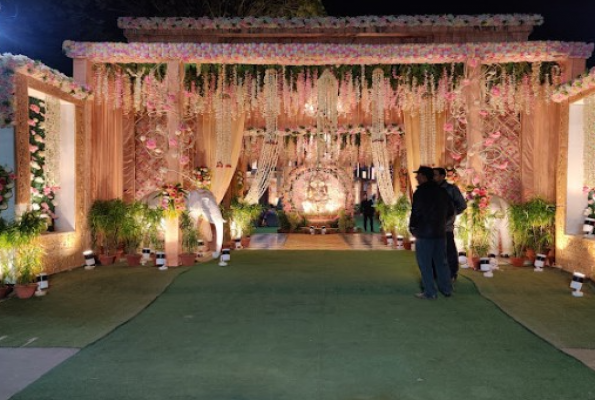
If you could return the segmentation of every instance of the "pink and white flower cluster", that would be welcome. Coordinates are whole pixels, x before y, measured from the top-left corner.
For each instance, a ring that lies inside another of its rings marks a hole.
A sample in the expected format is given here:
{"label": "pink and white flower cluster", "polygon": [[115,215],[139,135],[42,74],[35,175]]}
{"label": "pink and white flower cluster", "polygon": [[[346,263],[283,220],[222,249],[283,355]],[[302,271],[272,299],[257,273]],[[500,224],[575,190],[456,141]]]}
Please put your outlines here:
{"label": "pink and white flower cluster", "polygon": [[15,176],[12,171],[0,165],[0,213],[8,208],[8,200],[12,197],[13,193],[14,184]]}
{"label": "pink and white flower cluster", "polygon": [[166,60],[177,59],[186,62],[237,64],[320,65],[337,64],[348,64],[353,65],[386,63],[393,64],[466,62],[471,59],[475,62],[490,63],[552,61],[562,58],[589,58],[593,50],[593,44],[577,42],[543,41],[487,43],[399,44],[346,44],[300,43],[283,44],[277,43],[236,43],[232,44],[194,43],[158,43],[144,42],[122,43],[97,43],[65,41],[62,48],[69,58],[86,58],[94,62],[154,63]]}
{"label": "pink and white flower cluster", "polygon": [[551,97],[554,102],[561,102],[569,99],[569,98],[582,93],[583,92],[595,88],[595,66],[588,73],[581,76],[577,78],[570,82],[561,85],[557,88],[555,90]]}
{"label": "pink and white flower cluster", "polygon": [[212,180],[211,172],[209,168],[205,166],[201,166],[194,169],[191,173],[193,179],[192,180],[197,189],[203,189],[210,190],[211,184],[211,178]]}
{"label": "pink and white flower cluster", "polygon": [[56,88],[67,94],[79,99],[83,100],[89,97],[91,93],[90,89],[86,86],[74,82],[72,78],[68,77],[60,72],[38,62],[21,55],[14,55],[5,53],[0,55],[0,90],[0,128],[10,125],[14,123],[15,101],[14,95],[16,90],[15,74],[19,73],[33,78],[46,84]]}

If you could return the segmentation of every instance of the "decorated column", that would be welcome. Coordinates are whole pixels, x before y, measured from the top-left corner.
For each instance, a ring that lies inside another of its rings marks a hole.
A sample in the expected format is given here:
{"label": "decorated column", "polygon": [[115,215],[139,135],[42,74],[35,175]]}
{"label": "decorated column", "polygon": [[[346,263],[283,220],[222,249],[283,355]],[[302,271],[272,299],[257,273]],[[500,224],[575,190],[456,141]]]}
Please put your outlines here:
{"label": "decorated column", "polygon": [[[183,77],[183,65],[178,61],[171,61],[167,63],[167,73],[166,77],[169,109],[167,116],[168,150],[165,159],[167,169],[167,173],[165,179],[165,184],[174,185],[181,181],[180,166],[178,155],[177,144],[178,139],[176,133],[179,129],[180,123],[180,115],[182,115],[182,96],[181,96]],[[179,240],[179,230],[178,213],[172,213],[166,219],[165,244],[165,248],[167,264],[170,267],[178,266]]]}
{"label": "decorated column", "polygon": [[[464,82],[465,88],[464,87],[467,106],[467,149],[469,149],[467,164],[467,168],[473,170],[473,176],[477,177],[480,181],[483,181],[483,163],[478,150],[481,148],[483,139],[483,124],[480,113],[482,107],[481,100],[481,63],[476,59],[469,59],[466,65],[467,70]],[[466,178],[469,183],[472,176],[467,174]]]}

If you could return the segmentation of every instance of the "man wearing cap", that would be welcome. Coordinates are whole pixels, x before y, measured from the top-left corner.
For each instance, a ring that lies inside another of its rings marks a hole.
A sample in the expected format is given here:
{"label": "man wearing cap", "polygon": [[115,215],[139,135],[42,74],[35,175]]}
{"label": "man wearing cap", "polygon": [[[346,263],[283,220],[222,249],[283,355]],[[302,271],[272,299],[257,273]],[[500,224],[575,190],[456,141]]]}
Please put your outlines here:
{"label": "man wearing cap", "polygon": [[433,274],[433,264],[435,268],[438,289],[444,296],[449,297],[452,293],[452,286],[449,269],[446,258],[446,221],[455,214],[453,203],[447,192],[434,181],[434,170],[428,166],[421,166],[415,172],[418,186],[413,196],[411,214],[409,224],[409,230],[416,239],[416,257],[421,274],[424,291],[415,295],[421,299],[437,299],[437,294]]}
{"label": "man wearing cap", "polygon": [[448,219],[446,223],[446,242],[447,260],[451,275],[451,280],[456,281],[458,274],[459,267],[458,258],[458,253],[454,237],[454,225],[456,216],[462,213],[467,208],[467,204],[461,192],[457,186],[448,182],[446,179],[446,169],[438,167],[439,168],[433,168],[434,174],[434,180],[441,188],[445,189],[452,201],[456,213]]}

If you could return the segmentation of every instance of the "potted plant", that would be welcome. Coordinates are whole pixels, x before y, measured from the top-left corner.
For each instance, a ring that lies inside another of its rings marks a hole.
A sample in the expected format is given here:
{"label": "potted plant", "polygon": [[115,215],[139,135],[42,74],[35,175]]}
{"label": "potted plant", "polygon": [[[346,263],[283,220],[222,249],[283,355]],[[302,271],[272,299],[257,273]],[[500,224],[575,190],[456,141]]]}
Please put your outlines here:
{"label": "potted plant", "polygon": [[255,220],[257,220],[263,210],[261,204],[250,204],[238,199],[235,199],[230,206],[231,230],[231,236],[235,239],[240,239],[244,237],[249,237],[253,230],[252,228]]}
{"label": "potted plant", "polygon": [[186,266],[190,266],[194,264],[196,258],[197,252],[198,240],[200,239],[200,235],[194,222],[190,216],[188,211],[183,211],[180,215],[179,227],[182,233],[182,252],[179,256],[181,265]]}
{"label": "potted plant", "polygon": [[355,226],[355,222],[354,220],[353,213],[349,213],[345,210],[341,210],[339,213],[338,224],[338,228],[339,232],[343,233],[352,232]]}
{"label": "potted plant", "polygon": [[408,227],[409,221],[409,217],[411,210],[411,205],[408,199],[405,195],[401,195],[397,200],[395,204],[389,205],[381,201],[378,203],[376,208],[379,214],[380,223],[382,228],[385,233],[390,233],[404,238],[409,236]]}
{"label": "potted plant", "polygon": [[14,283],[9,265],[12,265],[12,261],[15,235],[15,228],[14,224],[8,224],[4,219],[0,218],[0,299],[5,298],[13,290],[9,283]]}
{"label": "potted plant", "polygon": [[139,266],[142,256],[137,251],[143,239],[143,233],[142,226],[144,211],[146,205],[137,201],[135,201],[126,205],[125,210],[125,216],[121,222],[119,230],[119,238],[123,243],[126,254],[126,259],[129,266]]}
{"label": "potted plant", "polygon": [[108,265],[114,262],[116,252],[119,242],[121,225],[126,216],[126,204],[120,199],[112,199],[110,200],[96,200],[90,208],[88,216],[88,223],[91,234],[91,238],[93,246],[99,249],[99,258],[102,265]]}
{"label": "potted plant", "polygon": [[520,203],[514,203],[509,205],[507,210],[508,218],[508,227],[512,242],[512,252],[510,261],[513,266],[520,267],[524,266],[525,258],[525,251],[530,242],[528,227],[527,213],[524,204]]}
{"label": "potted plant", "polygon": [[540,197],[536,197],[525,203],[525,207],[527,215],[527,226],[529,238],[529,247],[533,249],[537,254],[541,254],[546,257],[552,248],[554,243],[555,213],[555,204],[549,203]]}
{"label": "potted plant", "polygon": [[13,257],[13,270],[16,283],[14,289],[18,298],[31,298],[37,289],[36,277],[43,271],[42,259],[45,251],[37,239],[47,228],[45,220],[41,218],[38,212],[30,211],[22,214],[18,221],[15,223]]}

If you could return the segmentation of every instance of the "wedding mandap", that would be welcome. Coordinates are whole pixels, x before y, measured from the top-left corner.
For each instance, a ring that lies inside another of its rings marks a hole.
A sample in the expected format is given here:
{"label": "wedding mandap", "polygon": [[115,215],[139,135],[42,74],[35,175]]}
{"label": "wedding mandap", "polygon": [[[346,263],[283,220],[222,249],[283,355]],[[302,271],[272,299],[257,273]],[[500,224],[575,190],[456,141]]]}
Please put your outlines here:
{"label": "wedding mandap", "polygon": [[[533,28],[544,23],[540,15],[505,15],[443,15],[294,18],[119,18],[118,23],[128,43],[64,41],[63,50],[74,61],[72,79],[26,56],[1,55],[0,142],[0,164],[8,180],[14,172],[14,197],[2,192],[2,217],[13,218],[28,209],[40,211],[53,223],[53,231],[42,234],[47,272],[52,273],[84,265],[83,252],[90,244],[86,215],[93,201],[120,198],[127,202],[143,198],[167,184],[191,187],[197,174],[208,171],[210,190],[219,204],[238,190],[246,203],[276,203],[282,197],[284,210],[300,213],[321,224],[333,219],[340,210],[353,210],[363,192],[376,194],[386,204],[394,204],[400,196],[410,197],[416,185],[413,171],[420,165],[447,167],[465,187],[482,188],[511,204],[539,197],[556,204],[555,250],[557,267],[595,276],[595,242],[582,231],[589,192],[595,185],[595,165],[590,161],[595,148],[595,72],[584,72],[594,45],[589,43],[528,40]],[[168,255],[178,255],[177,235],[174,244],[166,248]]]}

